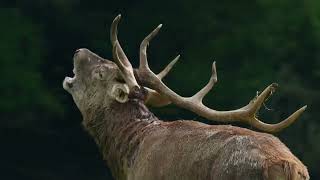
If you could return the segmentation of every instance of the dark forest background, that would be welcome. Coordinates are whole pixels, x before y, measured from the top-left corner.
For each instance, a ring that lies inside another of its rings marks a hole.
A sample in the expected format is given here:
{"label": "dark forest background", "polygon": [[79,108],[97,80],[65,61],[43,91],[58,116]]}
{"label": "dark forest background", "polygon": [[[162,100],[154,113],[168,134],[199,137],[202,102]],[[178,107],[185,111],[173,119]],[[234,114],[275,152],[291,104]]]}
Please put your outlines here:
{"label": "dark forest background", "polygon": [[[320,103],[320,1],[316,0],[236,0],[205,0],[201,1],[189,0],[152,1],[148,0],[105,1],[91,0],[58,0],[8,1],[0,0],[0,75],[1,79],[0,92],[1,96],[0,105],[0,179],[65,180],[69,179],[88,180],[94,179],[98,180],[111,179],[110,173],[103,161],[95,144],[80,125],[82,118],[71,97],[62,87],[62,81],[66,75],[72,76],[72,59],[74,51],[79,48],[85,47],[106,58],[111,59],[111,46],[109,40],[109,27],[114,17],[121,12],[123,18],[120,24],[119,37],[126,52],[135,66],[137,65],[139,44],[144,37],[159,24],[163,24],[160,34],[152,42],[149,49],[149,60],[153,71],[158,72],[179,53],[182,58],[164,81],[181,95],[191,95],[205,85],[210,76],[212,60],[216,60],[219,81],[216,87],[204,100],[209,107],[222,110],[237,108],[245,104],[260,91],[273,82],[278,82],[280,86],[279,90],[265,105],[273,110],[262,109],[258,116],[270,123],[279,121],[307,103],[308,109],[296,123],[276,135],[308,166],[312,179],[320,179],[319,165],[320,161],[320,114],[318,110]],[[194,114],[173,106],[153,110],[160,118],[173,120],[180,118],[206,121]],[[234,124],[239,126],[252,127],[241,124]]]}

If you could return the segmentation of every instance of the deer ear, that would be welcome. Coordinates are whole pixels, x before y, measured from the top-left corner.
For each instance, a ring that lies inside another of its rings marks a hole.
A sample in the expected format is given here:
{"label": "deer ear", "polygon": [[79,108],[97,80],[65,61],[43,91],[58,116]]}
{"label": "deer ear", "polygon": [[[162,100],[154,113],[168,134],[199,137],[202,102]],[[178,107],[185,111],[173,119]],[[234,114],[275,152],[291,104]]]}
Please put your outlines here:
{"label": "deer ear", "polygon": [[113,85],[111,92],[111,96],[117,101],[121,103],[124,103],[128,101],[129,100],[128,96],[129,92],[129,88],[127,84],[119,83],[117,83]]}

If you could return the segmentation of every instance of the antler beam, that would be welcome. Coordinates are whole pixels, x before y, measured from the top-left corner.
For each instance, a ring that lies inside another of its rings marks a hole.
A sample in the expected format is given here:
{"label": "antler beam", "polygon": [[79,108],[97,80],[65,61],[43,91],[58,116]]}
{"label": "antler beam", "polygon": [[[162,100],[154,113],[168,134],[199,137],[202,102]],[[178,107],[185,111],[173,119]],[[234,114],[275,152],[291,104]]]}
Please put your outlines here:
{"label": "antler beam", "polygon": [[[216,68],[215,62],[213,62],[212,69],[212,74],[208,84],[192,97],[183,97],[177,94],[169,88],[162,82],[161,77],[162,79],[161,73],[157,75],[152,72],[149,67],[147,59],[146,50],[149,43],[152,38],[156,36],[160,29],[162,25],[159,25],[156,29],[151,32],[142,42],[140,48],[140,59],[139,76],[142,80],[145,85],[155,90],[162,95],[167,97],[170,101],[178,106],[189,110],[197,114],[210,120],[218,121],[223,122],[231,122],[238,121],[243,122],[249,124],[258,129],[264,131],[272,133],[280,131],[285,128],[289,126],[298,119],[305,110],[307,106],[302,107],[291,115],[286,119],[276,124],[268,124],[261,121],[256,117],[256,114],[267,97],[273,93],[278,85],[274,83],[269,86],[258,96],[251,100],[249,104],[239,109],[227,111],[219,111],[212,109],[208,108],[207,106],[203,105],[202,100],[204,97],[212,88],[217,81],[217,77]],[[171,68],[176,61],[177,60],[173,60],[169,65],[171,70]]]}

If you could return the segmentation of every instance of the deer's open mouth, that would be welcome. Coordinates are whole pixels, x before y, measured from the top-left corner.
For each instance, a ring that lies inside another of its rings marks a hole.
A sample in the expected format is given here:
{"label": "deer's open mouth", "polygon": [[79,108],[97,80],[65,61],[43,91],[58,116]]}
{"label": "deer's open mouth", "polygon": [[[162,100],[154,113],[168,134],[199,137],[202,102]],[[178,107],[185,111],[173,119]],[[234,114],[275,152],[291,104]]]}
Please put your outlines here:
{"label": "deer's open mouth", "polygon": [[72,76],[74,77],[70,77],[66,76],[63,82],[63,88],[66,90],[70,90],[73,86],[74,82],[76,78],[76,75]]}
{"label": "deer's open mouth", "polygon": [[63,88],[66,90],[68,90],[72,88],[73,87],[73,83],[75,79],[75,77],[71,78],[72,77],[65,77],[64,81],[63,82]]}
{"label": "deer's open mouth", "polygon": [[[63,88],[68,91],[69,90],[74,86],[74,82],[76,78],[76,74],[77,70],[76,71],[76,67],[74,64],[74,67],[72,71],[73,75],[73,77],[68,77],[67,75],[63,81]],[[77,54],[80,51],[78,50],[77,49],[74,55],[73,59],[75,62],[75,58]]]}

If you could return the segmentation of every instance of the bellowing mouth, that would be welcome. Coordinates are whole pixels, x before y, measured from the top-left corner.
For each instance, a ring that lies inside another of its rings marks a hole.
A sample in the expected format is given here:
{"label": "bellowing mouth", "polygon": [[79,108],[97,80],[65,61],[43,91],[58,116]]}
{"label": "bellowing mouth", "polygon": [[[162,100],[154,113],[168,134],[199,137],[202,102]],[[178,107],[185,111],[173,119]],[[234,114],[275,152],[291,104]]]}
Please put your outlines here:
{"label": "bellowing mouth", "polygon": [[[74,67],[72,73],[73,71],[73,77],[68,77],[67,75],[63,81],[63,88],[68,91],[69,90],[73,87],[74,82],[76,78],[76,65],[74,62]],[[78,49],[77,51],[76,49],[74,56],[73,55],[73,60],[75,63],[75,59],[77,55],[81,50],[82,49]]]}
{"label": "bellowing mouth", "polygon": [[75,71],[75,69],[73,69],[73,72],[74,76],[72,77],[68,77],[67,75],[63,81],[63,88],[66,90],[70,90],[73,86],[74,82],[76,78]]}
{"label": "bellowing mouth", "polygon": [[71,78],[72,77],[65,77],[64,81],[63,82],[63,87],[65,90],[69,90],[73,87],[73,83],[75,79],[75,77]]}

